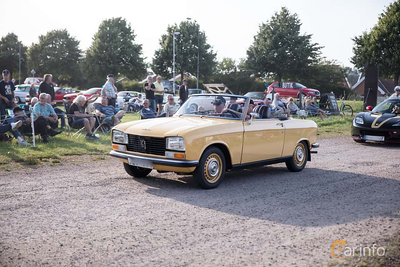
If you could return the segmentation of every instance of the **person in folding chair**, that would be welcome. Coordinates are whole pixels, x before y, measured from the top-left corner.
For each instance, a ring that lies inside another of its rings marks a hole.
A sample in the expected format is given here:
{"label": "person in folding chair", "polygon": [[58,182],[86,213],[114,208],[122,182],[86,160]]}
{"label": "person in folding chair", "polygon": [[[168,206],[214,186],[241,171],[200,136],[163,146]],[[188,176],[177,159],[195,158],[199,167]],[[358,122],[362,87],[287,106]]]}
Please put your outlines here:
{"label": "person in folding chair", "polygon": [[124,111],[123,110],[117,111],[117,110],[114,106],[110,105],[109,104],[109,99],[104,97],[103,97],[101,101],[101,105],[96,106],[96,114],[100,116],[101,120],[101,123],[104,123],[109,125],[112,127],[120,123],[121,120],[124,115]]}
{"label": "person in folding chair", "polygon": [[78,95],[74,100],[72,104],[69,109],[68,122],[71,127],[75,129],[80,129],[85,128],[87,133],[85,138],[90,139],[100,139],[94,135],[92,131],[95,125],[95,119],[93,114],[86,113],[86,108],[88,104],[94,102],[98,97],[91,97],[87,99],[84,95]]}

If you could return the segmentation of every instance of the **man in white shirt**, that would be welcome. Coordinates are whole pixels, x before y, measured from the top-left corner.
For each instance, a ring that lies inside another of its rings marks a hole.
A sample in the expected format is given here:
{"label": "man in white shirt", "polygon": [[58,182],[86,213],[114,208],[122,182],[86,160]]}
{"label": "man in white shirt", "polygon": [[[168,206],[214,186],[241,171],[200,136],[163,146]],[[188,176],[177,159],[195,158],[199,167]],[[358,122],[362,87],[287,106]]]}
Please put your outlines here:
{"label": "man in white shirt", "polygon": [[394,89],[395,93],[394,91],[394,94],[391,95],[390,98],[400,98],[400,86],[396,86]]}
{"label": "man in white shirt", "polygon": [[108,100],[109,105],[111,105],[115,107],[117,95],[118,93],[116,86],[114,84],[114,76],[113,74],[109,74],[107,77],[107,81],[106,82],[103,86],[102,92],[101,90],[102,97],[107,98]]}

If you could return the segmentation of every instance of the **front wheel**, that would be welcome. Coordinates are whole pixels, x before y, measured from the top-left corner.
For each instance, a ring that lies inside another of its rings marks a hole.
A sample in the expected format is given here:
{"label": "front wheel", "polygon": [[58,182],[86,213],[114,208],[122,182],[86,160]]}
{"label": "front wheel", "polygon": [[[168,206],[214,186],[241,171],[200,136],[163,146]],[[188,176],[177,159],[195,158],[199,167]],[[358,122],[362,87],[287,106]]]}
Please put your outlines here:
{"label": "front wheel", "polygon": [[215,147],[210,147],[204,152],[200,160],[199,165],[194,172],[193,176],[197,184],[206,189],[216,188],[222,181],[224,177],[225,173],[226,165],[225,156],[219,148]]}
{"label": "front wheel", "polygon": [[306,165],[308,158],[308,145],[303,141],[298,143],[295,149],[292,157],[286,161],[286,165],[289,170],[293,172],[298,172],[304,169]]}
{"label": "front wheel", "polygon": [[343,106],[341,111],[344,117],[345,116],[349,116],[349,117],[351,116],[352,118],[353,114],[353,110],[351,106],[346,104],[346,105]]}
{"label": "front wheel", "polygon": [[124,163],[124,168],[127,173],[132,176],[136,178],[142,178],[147,176],[147,175],[153,170],[144,168],[128,165],[130,164]]}

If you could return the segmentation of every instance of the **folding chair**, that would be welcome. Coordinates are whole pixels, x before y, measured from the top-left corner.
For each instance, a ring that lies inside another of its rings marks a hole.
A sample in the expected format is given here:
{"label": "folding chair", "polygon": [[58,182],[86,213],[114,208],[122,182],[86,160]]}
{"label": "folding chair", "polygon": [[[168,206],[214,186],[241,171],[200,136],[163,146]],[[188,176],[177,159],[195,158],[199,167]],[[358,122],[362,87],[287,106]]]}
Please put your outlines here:
{"label": "folding chair", "polygon": [[[68,128],[68,135],[70,135],[71,133],[71,129],[72,129],[69,123],[69,118],[74,118],[74,114],[70,114],[70,106],[71,106],[69,102],[65,100],[64,99],[63,103],[65,110],[67,122],[66,124]],[[72,134],[72,138],[73,137],[78,134],[77,138],[81,135],[81,131],[86,127],[83,127],[78,130],[78,131],[73,134]]]}

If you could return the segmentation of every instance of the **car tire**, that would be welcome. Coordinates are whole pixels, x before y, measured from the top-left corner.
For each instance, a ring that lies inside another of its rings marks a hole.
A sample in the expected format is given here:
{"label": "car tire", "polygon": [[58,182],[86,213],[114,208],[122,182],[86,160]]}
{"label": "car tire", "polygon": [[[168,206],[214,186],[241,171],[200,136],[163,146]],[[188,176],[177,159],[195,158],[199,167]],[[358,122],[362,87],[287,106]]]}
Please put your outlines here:
{"label": "car tire", "polygon": [[219,148],[215,147],[210,147],[204,152],[201,158],[198,166],[193,174],[194,179],[198,185],[205,189],[210,189],[218,187],[224,178],[225,175],[226,163],[225,157],[223,153]]}
{"label": "car tire", "polygon": [[124,168],[127,173],[132,176],[136,178],[143,178],[147,176],[152,170],[153,169],[149,169],[133,166],[132,166],[126,163],[122,163],[124,164]]}
{"label": "car tire", "polygon": [[293,172],[297,172],[302,171],[305,167],[307,163],[309,154],[308,151],[309,149],[307,143],[304,141],[300,141],[296,146],[292,157],[286,161],[286,165],[289,170]]}
{"label": "car tire", "polygon": [[21,99],[17,96],[16,98],[15,96],[15,104],[17,104],[21,103]]}

